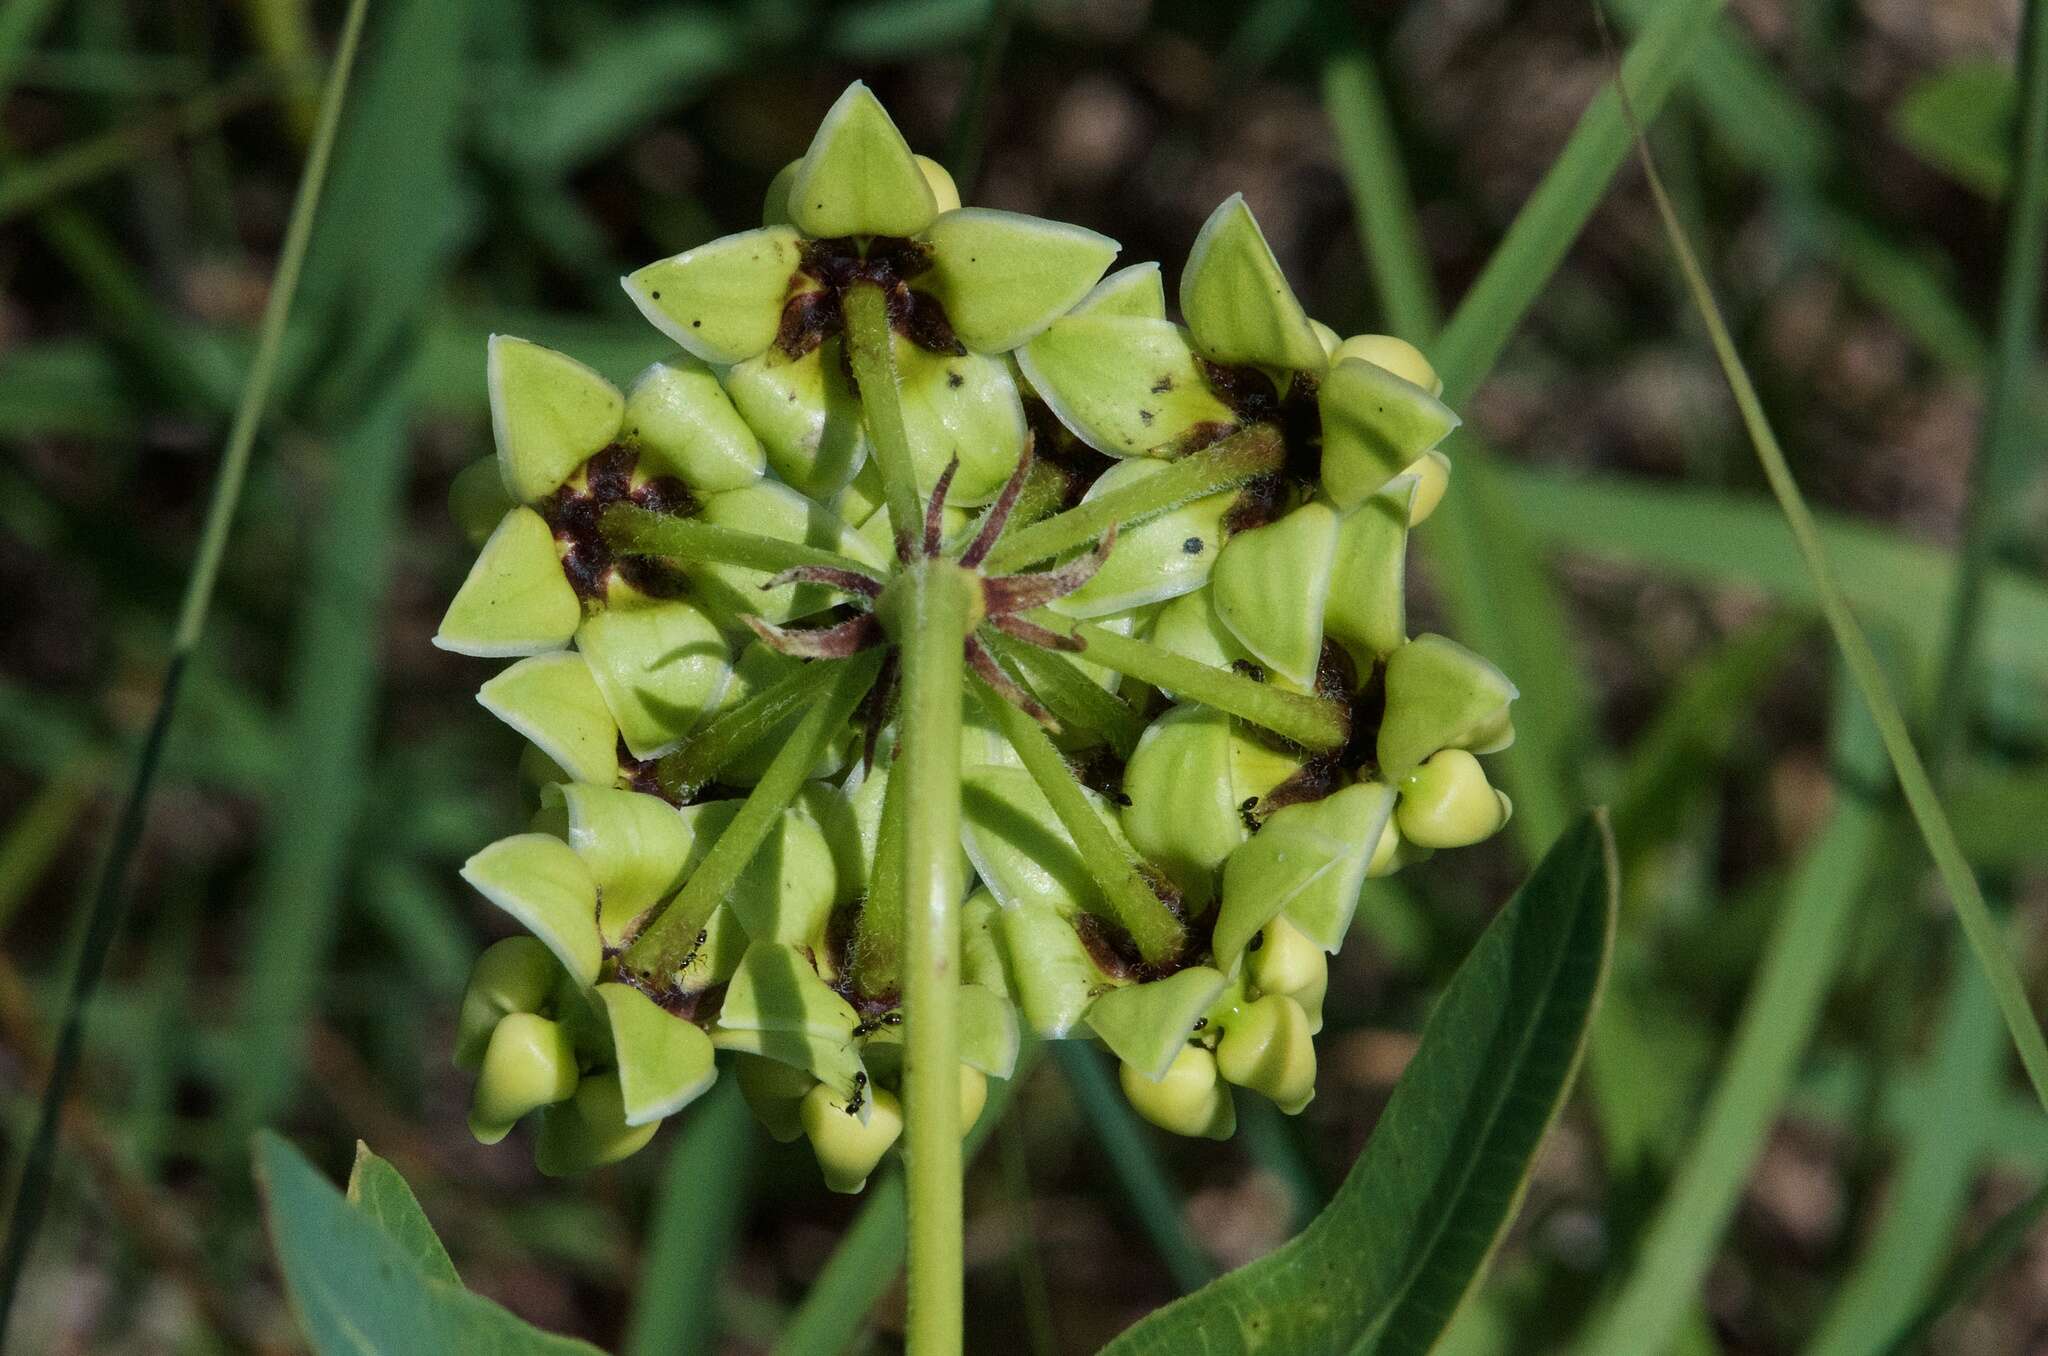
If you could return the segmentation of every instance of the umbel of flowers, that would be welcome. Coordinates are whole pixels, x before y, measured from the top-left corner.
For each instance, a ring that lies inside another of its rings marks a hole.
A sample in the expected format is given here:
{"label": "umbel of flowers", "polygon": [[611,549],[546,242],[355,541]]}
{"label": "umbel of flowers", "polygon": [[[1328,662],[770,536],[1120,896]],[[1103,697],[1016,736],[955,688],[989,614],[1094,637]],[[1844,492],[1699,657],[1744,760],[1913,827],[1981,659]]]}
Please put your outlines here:
{"label": "umbel of flowers", "polygon": [[1424,356],[1387,335],[1342,339],[1304,314],[1241,198],[1224,202],[1195,240],[1171,320],[1157,265],[1110,270],[1116,245],[1081,228],[961,204],[943,168],[912,153],[876,99],[856,83],[769,191],[763,225],[639,269],[625,289],[678,350],[621,390],[570,357],[499,335],[486,361],[497,455],[458,478],[452,507],[481,550],[435,638],[443,649],[512,662],[483,683],[478,699],[522,736],[531,825],[475,854],[463,876],[525,929],[483,952],[462,1005],[454,1058],[476,1074],[472,1130],[488,1143],[531,1116],[541,1169],[569,1173],[630,1155],[727,1068],[772,1136],[809,1139],[830,1188],[856,1191],[905,1131],[906,1011],[912,755],[924,732],[907,696],[918,620],[900,600],[912,575],[963,590],[958,840],[933,878],[962,886],[939,904],[959,960],[946,976],[962,1131],[1016,1062],[1021,1035],[1098,1041],[1118,1058],[1128,1099],[1148,1120],[1184,1135],[1228,1136],[1239,1090],[1296,1113],[1312,1099],[1328,969],[1370,879],[1495,833],[1510,811],[1478,760],[1511,741],[1509,680],[1454,640],[1407,633],[1405,539],[1445,493],[1449,465],[1436,447],[1457,423]]}

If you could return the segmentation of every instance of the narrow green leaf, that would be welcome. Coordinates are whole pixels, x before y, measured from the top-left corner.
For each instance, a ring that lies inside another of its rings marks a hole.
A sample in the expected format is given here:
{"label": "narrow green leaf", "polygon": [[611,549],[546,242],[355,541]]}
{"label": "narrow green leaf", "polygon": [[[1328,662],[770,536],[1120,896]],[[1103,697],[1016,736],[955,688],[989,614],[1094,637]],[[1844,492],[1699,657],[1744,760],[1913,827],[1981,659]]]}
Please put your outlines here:
{"label": "narrow green leaf", "polygon": [[2043,1184],[1989,1227],[1981,1239],[1953,1263],[1935,1292],[1907,1325],[1882,1350],[1882,1356],[1902,1356],[1923,1351],[1934,1326],[1945,1314],[1966,1302],[1996,1270],[2018,1253],[2048,1209],[2048,1183]]}
{"label": "narrow green leaf", "polygon": [[592,1356],[598,1350],[585,1343],[540,1332],[493,1302],[471,1294],[420,1265],[419,1256],[368,1212],[355,1209],[289,1143],[269,1132],[261,1132],[255,1142],[255,1166],[274,1249],[302,1329],[318,1356],[409,1356],[422,1352],[475,1352],[503,1356]]}
{"label": "narrow green leaf", "polygon": [[1600,816],[1581,820],[1551,851],[1470,952],[1435,1009],[1371,1139],[1328,1208],[1296,1240],[1143,1320],[1105,1349],[1107,1356],[1193,1352],[1426,1353],[1435,1345],[1508,1226],[1541,1139],[1561,1106],[1579,1061],[1611,951],[1616,903],[1613,843]]}

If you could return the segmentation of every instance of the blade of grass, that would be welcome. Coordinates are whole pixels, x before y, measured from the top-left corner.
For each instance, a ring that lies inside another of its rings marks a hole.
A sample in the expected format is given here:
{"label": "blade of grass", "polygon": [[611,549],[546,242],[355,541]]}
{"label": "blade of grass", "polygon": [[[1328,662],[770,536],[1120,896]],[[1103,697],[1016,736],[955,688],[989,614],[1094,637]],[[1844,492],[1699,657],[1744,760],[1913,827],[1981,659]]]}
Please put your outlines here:
{"label": "blade of grass", "polygon": [[1855,788],[1871,783],[1880,766],[1873,732],[1853,708],[1837,719],[1837,762],[1857,773],[1835,789],[1837,807],[1790,881],[1745,1003],[1724,1068],[1700,1116],[1694,1141],[1643,1236],[1628,1277],[1609,1306],[1572,1350],[1580,1356],[1642,1356],[1666,1351],[1689,1314],[1768,1131],[1789,1090],[1847,939],[1846,921],[1877,875],[1884,847],[1896,837],[1892,814]]}
{"label": "blade of grass", "polygon": [[315,1013],[366,806],[379,691],[379,613],[402,513],[415,397],[405,356],[459,241],[455,148],[461,128],[464,6],[449,0],[408,0],[383,11],[347,131],[337,154],[333,198],[309,264],[309,289],[350,295],[339,343],[322,374],[360,373],[325,463],[330,475],[311,520],[292,631],[284,725],[295,762],[272,796],[270,829],[255,875],[256,914],[246,934],[234,1020],[246,1055],[228,1097],[223,1147],[237,1153],[251,1131],[276,1115],[299,1085],[307,1020]]}
{"label": "blade of grass", "polygon": [[624,1356],[694,1356],[714,1350],[719,1338],[717,1297],[720,1279],[745,1216],[753,1162],[759,1138],[734,1079],[727,1078],[692,1111],[679,1142],[670,1148],[647,1237],[636,1301],[623,1348]]}
{"label": "blade of grass", "polygon": [[1969,1300],[1989,1277],[2021,1249],[2048,1208],[2048,1183],[2042,1185],[1994,1223],[1977,1243],[1955,1261],[1925,1305],[1888,1344],[1879,1349],[1883,1356],[1903,1356],[1922,1351],[1934,1327],[1945,1314]]}
{"label": "blade of grass", "polygon": [[1883,1349],[1887,1336],[1907,1324],[1933,1285],[1966,1211],[1992,1116],[2003,1099],[2005,1076],[2004,1046],[1998,1010],[1981,972],[1958,954],[1923,1099],[1911,1111],[1898,1164],[1885,1193],[1884,1211],[1854,1268],[1835,1289],[1807,1350],[1808,1356],[1860,1356]]}
{"label": "blade of grass", "polygon": [[962,201],[970,201],[978,180],[987,139],[989,107],[1016,20],[1017,0],[991,0],[991,11],[982,28],[971,79],[964,90],[949,132],[944,163],[949,167]]}
{"label": "blade of grass", "polygon": [[1147,1129],[1117,1087],[1101,1054],[1081,1041],[1053,1042],[1052,1054],[1093,1132],[1092,1136],[1133,1209],[1138,1224],[1175,1283],[1186,1294],[1216,1278],[1218,1267],[1193,1239],[1186,1226],[1184,1204]]}
{"label": "blade of grass", "polygon": [[104,762],[95,754],[80,754],[65,763],[22,806],[0,839],[0,933],[4,930],[24,900],[70,838],[79,819],[97,793],[104,776]]}
{"label": "blade of grass", "polygon": [[0,1347],[4,1347],[19,1280],[47,1203],[54,1164],[57,1126],[80,1058],[86,1013],[125,914],[128,873],[144,824],[159,759],[176,707],[184,673],[203,629],[277,362],[286,321],[304,264],[368,0],[352,0],[321,102],[316,134],[311,144],[259,332],[258,346],[227,442],[156,706],[98,874],[35,1129],[24,1159],[0,1259]]}
{"label": "blade of grass", "polygon": [[1365,47],[1345,25],[1334,37],[1335,49],[1322,71],[1322,103],[1335,131],[1337,147],[1374,286],[1391,332],[1410,337],[1436,335],[1441,323],[1439,303],[1433,286],[1410,188],[1378,67]]}
{"label": "blade of grass", "polygon": [[231,80],[195,95],[171,110],[153,112],[132,123],[106,131],[37,160],[17,162],[0,178],[0,224],[6,223],[103,176],[109,175],[175,144],[178,140],[207,132],[237,114],[263,102],[275,84],[268,73],[255,73]]}
{"label": "blade of grass", "polygon": [[[1978,962],[1984,969],[2035,1093],[2048,1109],[2048,1044],[2031,1010],[2025,987],[1944,811],[1886,677],[1837,580],[1819,531],[1787,462],[1696,257],[1657,176],[1655,165],[1639,135],[1637,144],[1653,198],[1669,242],[1742,417],[1742,421],[1817,592],[1823,612],[1856,687],[1872,717],[1914,819]],[[2048,186],[2037,179],[2036,193]]]}

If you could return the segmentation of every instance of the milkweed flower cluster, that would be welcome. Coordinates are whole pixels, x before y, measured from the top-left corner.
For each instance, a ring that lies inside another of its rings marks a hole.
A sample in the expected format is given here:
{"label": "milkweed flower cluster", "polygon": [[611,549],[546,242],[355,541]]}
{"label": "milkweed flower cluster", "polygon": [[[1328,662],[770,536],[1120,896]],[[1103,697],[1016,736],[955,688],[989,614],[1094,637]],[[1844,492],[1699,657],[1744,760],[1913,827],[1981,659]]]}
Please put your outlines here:
{"label": "milkweed flower cluster", "polygon": [[[457,477],[452,509],[481,549],[435,637],[445,650],[511,662],[481,686],[479,701],[522,736],[531,826],[476,853],[463,876],[525,929],[482,953],[461,1008],[454,1058],[476,1074],[472,1131],[491,1142],[531,1115],[541,1169],[569,1173],[630,1155],[728,1066],[771,1135],[810,1140],[830,1187],[856,1191],[902,1132],[902,797],[893,794],[895,657],[877,605],[894,573],[921,558],[949,558],[975,580],[977,604],[962,661],[972,675],[962,752],[961,1125],[973,1124],[992,1078],[1011,1074],[1021,1033],[1098,1041],[1118,1058],[1127,1097],[1148,1120],[1185,1135],[1228,1136],[1238,1088],[1297,1112],[1312,1099],[1329,957],[1342,945],[1368,879],[1497,832],[1510,811],[1478,759],[1510,742],[1513,685],[1486,660],[1445,637],[1407,633],[1405,539],[1445,494],[1450,466],[1437,447],[1457,423],[1423,354],[1391,336],[1340,337],[1305,314],[1241,198],[1222,204],[1194,242],[1171,319],[1158,266],[1112,268],[1116,243],[1079,227],[962,205],[944,169],[911,151],[875,97],[856,83],[770,188],[762,225],[641,268],[624,285],[646,318],[679,347],[622,390],[570,357],[506,335],[491,340],[487,368],[497,455]],[[913,485],[891,485],[875,445],[907,446]]]}

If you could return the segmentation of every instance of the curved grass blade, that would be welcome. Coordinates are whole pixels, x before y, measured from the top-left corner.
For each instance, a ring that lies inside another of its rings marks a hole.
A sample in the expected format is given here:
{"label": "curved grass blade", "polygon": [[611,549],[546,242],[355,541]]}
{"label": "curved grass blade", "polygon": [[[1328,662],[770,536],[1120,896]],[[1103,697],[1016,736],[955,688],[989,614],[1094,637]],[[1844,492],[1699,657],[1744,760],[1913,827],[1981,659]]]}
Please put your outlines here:
{"label": "curved grass blade", "polygon": [[1149,1316],[1104,1349],[1107,1356],[1150,1356],[1154,1353],[1284,1351],[1296,1356],[1343,1352],[1359,1356],[1406,1356],[1430,1351],[1477,1280],[1514,1213],[1540,1140],[1560,1109],[1578,1066],[1611,953],[1616,909],[1615,848],[1598,812],[1575,825],[1551,850],[1470,952],[1441,999],[1367,1147],[1328,1207],[1302,1235],[1262,1259]]}
{"label": "curved grass blade", "polygon": [[301,274],[367,9],[367,0],[351,1],[259,331],[258,346],[241,396],[213,491],[197,559],[189,580],[159,698],[98,875],[48,1081],[18,1183],[0,1267],[0,1348],[4,1343],[18,1283],[49,1197],[59,1118],[81,1055],[85,1016],[125,914],[128,871],[141,836],[164,742],[177,708],[184,675],[202,633],[264,409],[278,366],[286,322]]}
{"label": "curved grass blade", "polygon": [[1596,1320],[1590,1339],[1572,1348],[1583,1356],[1641,1356],[1669,1351],[1681,1324],[1697,1304],[1700,1287],[1767,1134],[1791,1087],[1847,941],[1846,921],[1885,865],[1886,852],[1897,838],[1894,816],[1886,806],[1853,789],[1882,783],[1882,761],[1873,730],[1844,696],[1836,723],[1835,761],[1852,773],[1836,791],[1838,806],[1790,882],[1743,1009],[1728,1058],[1705,1105],[1693,1143],[1639,1244],[1633,1269],[1610,1308]]}
{"label": "curved grass blade", "polygon": [[[1751,443],[1797,545],[1827,621],[1853,681],[1878,730],[1906,801],[1977,960],[1984,970],[2037,1098],[2048,1108],[2048,1043],[2033,1013],[2021,977],[1963,852],[1871,644],[1850,608],[1819,533],[1694,252],[1638,128],[1636,146],[1663,228],[1734,398]],[[2037,14],[2031,21],[2037,34],[2042,26]],[[1622,88],[1622,108],[1628,110],[1626,90]]]}

